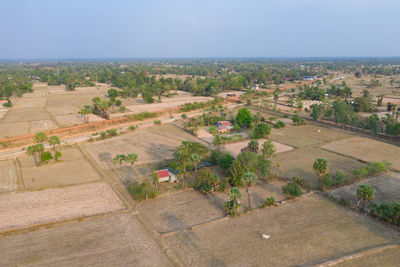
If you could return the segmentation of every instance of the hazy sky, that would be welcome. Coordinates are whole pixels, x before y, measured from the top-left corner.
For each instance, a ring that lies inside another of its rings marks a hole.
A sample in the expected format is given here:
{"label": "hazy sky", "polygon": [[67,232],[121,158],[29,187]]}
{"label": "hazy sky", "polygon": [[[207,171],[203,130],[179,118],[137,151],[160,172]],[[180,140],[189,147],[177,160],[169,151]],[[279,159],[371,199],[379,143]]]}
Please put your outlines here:
{"label": "hazy sky", "polygon": [[159,57],[289,57],[376,56],[400,56],[400,0],[394,0],[152,0],[0,0],[0,59],[45,58],[126,58]]}

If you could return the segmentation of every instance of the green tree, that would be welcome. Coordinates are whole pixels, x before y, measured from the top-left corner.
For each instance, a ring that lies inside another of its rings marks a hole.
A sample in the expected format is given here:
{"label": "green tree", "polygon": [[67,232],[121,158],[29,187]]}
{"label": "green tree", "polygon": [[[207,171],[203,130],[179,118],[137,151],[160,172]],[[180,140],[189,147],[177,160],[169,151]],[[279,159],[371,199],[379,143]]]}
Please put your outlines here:
{"label": "green tree", "polygon": [[239,201],[242,196],[241,191],[236,187],[234,187],[230,189],[228,193],[229,200],[224,204],[224,211],[228,214],[232,216],[238,215],[237,214],[237,210],[240,206],[240,202]]}
{"label": "green tree", "polygon": [[367,127],[371,132],[374,136],[376,136],[378,131],[378,126],[379,116],[378,118],[377,114],[372,114],[372,115],[368,117],[367,122]]}
{"label": "green tree", "polygon": [[310,107],[312,108],[311,117],[315,120],[313,121],[317,121],[319,119],[320,115],[320,106],[316,104],[314,104]]}
{"label": "green tree", "polygon": [[296,105],[299,110],[301,110],[303,107],[303,102],[301,97],[297,97],[296,101]]}
{"label": "green tree", "polygon": [[113,161],[114,163],[119,165],[120,167],[122,164],[126,159],[126,156],[122,154],[117,154],[113,159]]}
{"label": "green tree", "polygon": [[361,210],[364,211],[365,205],[370,201],[374,199],[374,192],[373,188],[370,185],[364,184],[358,187],[356,195],[358,202],[361,206]]}
{"label": "green tree", "polygon": [[194,166],[195,170],[196,172],[197,170],[198,164],[200,163],[202,159],[201,155],[200,155],[196,153],[195,153],[191,155],[190,159]]}
{"label": "green tree", "polygon": [[276,150],[274,145],[273,144],[271,140],[268,140],[264,142],[262,146],[261,151],[262,154],[266,160],[272,160],[272,159],[275,155]]}
{"label": "green tree", "polygon": [[252,172],[247,172],[246,174],[245,172],[243,179],[245,182],[247,186],[246,192],[248,193],[248,199],[249,209],[251,209],[251,202],[252,186],[256,183],[258,182],[258,178],[256,174]]}
{"label": "green tree", "polygon": [[89,123],[89,115],[91,112],[91,111],[90,107],[86,105],[87,106],[85,106],[80,110],[79,114],[83,116],[84,122],[85,123]]}
{"label": "green tree", "polygon": [[39,132],[35,134],[34,138],[34,142],[37,143],[43,144],[43,143],[47,141],[47,137],[45,133],[43,132]]}
{"label": "green tree", "polygon": [[302,195],[303,193],[301,190],[300,186],[296,183],[292,182],[289,182],[288,184],[282,187],[283,193],[290,198],[293,199]]}
{"label": "green tree", "polygon": [[251,123],[252,125],[252,120],[253,118],[251,112],[246,108],[240,108],[238,112],[236,118],[237,123],[242,127],[250,127]]}
{"label": "green tree", "polygon": [[127,154],[123,160],[128,163],[132,166],[138,159],[138,155],[135,153],[131,153]]}
{"label": "green tree", "polygon": [[271,127],[268,124],[264,123],[259,123],[255,128],[252,135],[252,138],[257,139],[263,138],[269,135],[271,131]]}
{"label": "green tree", "polygon": [[60,144],[60,140],[58,136],[51,136],[49,139],[49,143],[52,147],[54,157],[53,155],[53,157],[56,162],[58,159],[57,155],[56,146]]}
{"label": "green tree", "polygon": [[329,171],[328,162],[327,160],[322,158],[317,158],[313,164],[313,168],[317,175],[319,179],[319,188],[321,188],[322,182],[321,180],[324,175]]}
{"label": "green tree", "polygon": [[[44,146],[41,144],[37,144],[27,147],[26,153],[30,156],[33,156],[36,167],[37,166],[41,165],[42,161],[42,154],[44,150]],[[41,161],[38,161],[38,157],[39,155],[39,160]]]}

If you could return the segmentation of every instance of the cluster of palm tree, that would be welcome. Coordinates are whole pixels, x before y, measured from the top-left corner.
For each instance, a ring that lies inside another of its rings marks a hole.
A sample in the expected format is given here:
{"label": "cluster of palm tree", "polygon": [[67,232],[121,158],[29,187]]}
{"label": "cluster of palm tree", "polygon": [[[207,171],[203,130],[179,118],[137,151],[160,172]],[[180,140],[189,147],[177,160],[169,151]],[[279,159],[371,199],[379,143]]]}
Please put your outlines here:
{"label": "cluster of palm tree", "polygon": [[56,161],[58,161],[59,153],[56,149],[57,146],[61,143],[59,137],[57,136],[53,136],[47,137],[45,133],[43,132],[38,132],[34,137],[34,142],[35,144],[28,147],[27,146],[26,152],[28,155],[33,156],[36,167],[42,165],[44,160],[47,161],[48,159],[44,159],[44,155],[45,151],[44,143],[48,142],[49,145],[51,145],[53,154],[52,158]]}

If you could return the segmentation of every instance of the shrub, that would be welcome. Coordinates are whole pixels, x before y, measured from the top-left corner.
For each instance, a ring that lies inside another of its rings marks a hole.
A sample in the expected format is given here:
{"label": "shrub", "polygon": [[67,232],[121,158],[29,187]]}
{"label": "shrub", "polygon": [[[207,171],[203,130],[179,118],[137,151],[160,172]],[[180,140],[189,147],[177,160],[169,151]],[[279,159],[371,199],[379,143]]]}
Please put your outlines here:
{"label": "shrub", "polygon": [[63,154],[59,151],[56,151],[56,155],[57,161],[59,160],[62,155]]}
{"label": "shrub", "polygon": [[135,125],[130,125],[129,128],[129,130],[134,131],[136,129]]}
{"label": "shrub", "polygon": [[124,106],[120,106],[119,109],[120,112],[122,113],[126,111],[126,107]]}
{"label": "shrub", "polygon": [[153,198],[157,196],[158,192],[152,188],[151,184],[147,181],[146,181],[139,185],[131,185],[129,190],[132,196],[135,200],[142,200],[150,198]]}
{"label": "shrub", "polygon": [[111,137],[112,136],[117,136],[117,132],[116,129],[108,129],[110,130],[106,130],[106,134]]}
{"label": "shrub", "polygon": [[221,181],[218,189],[218,192],[224,192],[226,188],[228,183],[227,179],[225,179]]}
{"label": "shrub", "polygon": [[42,162],[45,163],[49,163],[47,162],[53,159],[53,158],[52,154],[49,152],[43,152],[42,155]]}
{"label": "shrub", "polygon": [[271,198],[266,198],[266,199],[262,205],[262,208],[264,208],[268,206],[269,207],[273,206],[277,206],[276,202],[275,204],[275,198],[273,197],[269,197]]}
{"label": "shrub", "polygon": [[280,121],[279,121],[274,124],[274,128],[278,129],[281,128],[285,127],[286,126],[284,122]]}
{"label": "shrub", "polygon": [[261,123],[257,125],[254,130],[252,136],[253,139],[258,139],[263,138],[268,135],[270,134],[271,130],[270,126],[268,124],[264,123]]}
{"label": "shrub", "polygon": [[301,190],[300,186],[296,183],[291,182],[286,185],[282,187],[283,193],[288,197],[291,199],[293,199],[302,195],[303,193]]}
{"label": "shrub", "polygon": [[180,116],[184,119],[188,118],[187,117],[187,114],[183,114]]}
{"label": "shrub", "polygon": [[227,170],[232,164],[235,158],[228,152],[226,152],[224,153],[219,155],[217,159],[217,162],[220,167],[225,170]]}
{"label": "shrub", "polygon": [[366,167],[359,169],[358,169],[354,171],[354,175],[359,178],[364,177],[371,176],[375,176],[380,174],[384,172],[387,172],[391,163],[385,162],[368,162]]}
{"label": "shrub", "polygon": [[155,120],[154,123],[156,125],[161,125],[161,120]]}
{"label": "shrub", "polygon": [[348,206],[350,203],[350,201],[349,200],[344,198],[340,198],[338,201],[338,203],[344,206]]}
{"label": "shrub", "polygon": [[304,179],[301,178],[297,176],[293,176],[295,177],[292,177],[292,181],[300,186],[303,186],[304,184]]}
{"label": "shrub", "polygon": [[235,131],[239,131],[240,130],[240,126],[238,124],[234,124],[233,128]]}
{"label": "shrub", "polygon": [[133,117],[135,120],[142,120],[150,118],[155,118],[157,115],[158,114],[153,112],[149,112],[145,111],[147,112],[137,113],[139,114],[134,114]]}
{"label": "shrub", "polygon": [[209,128],[209,132],[212,134],[216,134],[218,131],[217,127],[213,126],[212,126]]}
{"label": "shrub", "polygon": [[395,225],[399,227],[400,227],[400,204],[399,202],[385,203],[385,202],[379,205],[372,205],[371,211],[372,215],[373,215],[387,222]]}
{"label": "shrub", "polygon": [[214,190],[219,181],[219,179],[217,175],[211,173],[211,171],[207,168],[201,168],[195,175],[194,188],[199,190],[199,191],[203,193],[207,193],[211,192],[211,191],[214,186]]}
{"label": "shrub", "polygon": [[105,139],[106,137],[106,132],[100,132],[101,139]]}

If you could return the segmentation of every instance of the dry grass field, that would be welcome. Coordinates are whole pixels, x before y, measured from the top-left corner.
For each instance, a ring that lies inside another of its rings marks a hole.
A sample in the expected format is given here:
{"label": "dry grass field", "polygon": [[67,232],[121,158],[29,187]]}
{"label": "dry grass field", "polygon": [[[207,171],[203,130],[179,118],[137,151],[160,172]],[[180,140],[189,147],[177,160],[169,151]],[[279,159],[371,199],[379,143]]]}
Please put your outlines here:
{"label": "dry grass field", "polygon": [[85,144],[85,148],[96,162],[104,169],[111,169],[112,158],[117,154],[137,153],[139,157],[135,165],[148,164],[162,161],[167,159],[171,159],[177,147],[185,140],[201,142],[200,140],[179,128],[171,124],[164,124],[159,126],[140,129],[132,133],[96,142]]}
{"label": "dry grass field", "polygon": [[323,146],[323,148],[331,151],[352,157],[368,162],[371,161],[387,161],[393,163],[392,167],[400,170],[400,147],[382,142],[373,140],[368,138],[358,137],[354,137],[352,138],[346,139],[331,143]]}
{"label": "dry grass field", "polygon": [[149,235],[141,224],[130,214],[125,213],[93,219],[86,220],[76,223],[72,223],[25,233],[8,236],[0,236],[0,250],[4,252],[0,258],[0,265],[3,266],[172,266],[158,245]]}
{"label": "dry grass field", "polygon": [[93,183],[89,184],[61,188],[49,189],[38,191],[0,194],[0,233],[12,229],[16,229],[25,228],[36,225],[55,222],[110,212],[123,209],[124,205],[108,184],[102,183]]}
{"label": "dry grass field", "polygon": [[18,159],[20,163],[23,182],[26,189],[47,187],[78,184],[97,180],[101,179],[99,175],[96,171],[87,161],[78,148],[74,147],[61,150],[62,156],[59,162],[50,161],[47,165],[36,167],[32,157],[24,156]]}
{"label": "dry grass field", "polygon": [[[237,218],[226,218],[206,224],[194,227],[190,230],[180,231],[165,235],[168,244],[186,266],[309,266],[372,248],[400,242],[400,234],[396,231],[385,227],[369,218],[350,211],[315,194],[306,196],[296,201],[288,202],[277,208],[268,208],[264,210],[258,210]],[[271,235],[268,240],[262,238],[262,234]]]}
{"label": "dry grass field", "polygon": [[387,267],[398,266],[400,261],[400,246],[395,246],[395,247],[382,250],[362,257],[358,257],[354,259],[342,262],[334,266],[341,267],[365,267],[369,266],[373,267],[374,266]]}
{"label": "dry grass field", "polygon": [[313,169],[313,163],[318,158],[323,158],[328,160],[329,168],[329,172],[334,173],[337,171],[341,171],[348,175],[353,173],[354,169],[362,168],[365,164],[353,159],[343,156],[315,147],[311,147],[307,148],[301,148],[285,153],[279,154],[273,159],[281,164],[281,168],[280,175],[286,178],[291,178],[294,176],[298,176],[306,181],[306,183],[312,187],[316,186],[318,182],[318,178]]}
{"label": "dry grass field", "polygon": [[[64,86],[49,86],[43,83],[33,83],[34,92],[25,94],[20,98],[13,99],[13,107],[7,109],[2,107],[0,110],[0,138],[10,137],[65,127],[76,125],[84,123],[82,115],[77,114],[84,105],[91,105],[93,97],[107,98],[107,91],[112,86],[105,84],[98,84],[93,87],[78,87],[73,91],[66,91]],[[214,98],[208,97],[195,97],[186,92],[178,92],[178,96],[168,97],[161,97],[162,103],[146,104],[141,98],[129,99],[121,99],[122,105],[127,107],[127,112],[123,113],[115,113],[109,114],[111,118],[121,117],[127,114],[139,113],[145,111],[154,112],[169,108],[173,108],[191,102],[205,102]],[[89,121],[94,122],[103,120],[104,119],[96,115],[90,114]]]}
{"label": "dry grass field", "polygon": [[316,146],[328,142],[336,141],[352,137],[352,135],[344,133],[340,131],[320,126],[308,124],[303,126],[288,126],[284,128],[278,129],[273,129],[270,134],[269,138],[277,142],[296,147],[301,147]]}
{"label": "dry grass field", "polygon": [[[205,195],[191,189],[190,191],[179,192],[162,196],[153,200],[149,200],[143,203],[138,207],[138,211],[149,224],[157,231],[162,232],[175,231],[206,222],[211,221],[224,216],[223,208],[224,202],[228,200],[227,192],[223,193],[216,192]],[[285,183],[281,181],[274,181],[268,184],[264,183],[260,183],[254,186],[252,190],[252,208],[260,208],[267,197],[273,196],[277,202],[284,199],[281,188]],[[240,212],[244,212],[248,210],[248,196],[246,192],[246,188],[240,188],[242,195]]]}
{"label": "dry grass field", "polygon": [[[224,145],[223,148],[225,150],[229,152],[235,157],[240,153],[243,148],[247,147],[247,146],[250,141],[251,140],[246,140],[246,141],[228,144]],[[293,150],[293,147],[288,146],[274,141],[272,141],[273,145],[274,145],[276,150],[276,154],[277,154]],[[261,149],[262,144],[268,139],[259,139],[261,140],[257,140]]]}
{"label": "dry grass field", "polygon": [[[354,97],[361,96],[364,89],[367,89],[373,97],[372,98],[373,102],[377,101],[376,95],[384,94],[385,96],[383,102],[391,102],[395,103],[400,104],[400,95],[393,95],[392,91],[400,91],[396,87],[400,84],[396,83],[390,84],[390,81],[393,77],[396,81],[400,81],[400,76],[378,76],[376,80],[380,80],[381,86],[371,88],[367,88],[367,85],[370,84],[371,79],[374,79],[373,75],[365,75],[360,78],[356,78],[356,77],[352,75],[348,75],[344,80],[348,86],[352,88],[353,95]],[[338,84],[342,84],[342,80],[335,83]]]}
{"label": "dry grass field", "polygon": [[350,200],[351,202],[355,202],[355,198],[358,186],[362,184],[368,184],[372,186],[375,192],[375,197],[372,203],[379,204],[383,202],[394,202],[392,201],[400,202],[400,173],[389,172],[377,177],[370,178],[342,187],[329,191],[329,194],[339,199],[342,198]]}
{"label": "dry grass field", "polygon": [[17,171],[15,163],[11,160],[3,160],[5,161],[0,161],[0,192],[3,192],[14,191],[18,189],[18,180]]}

